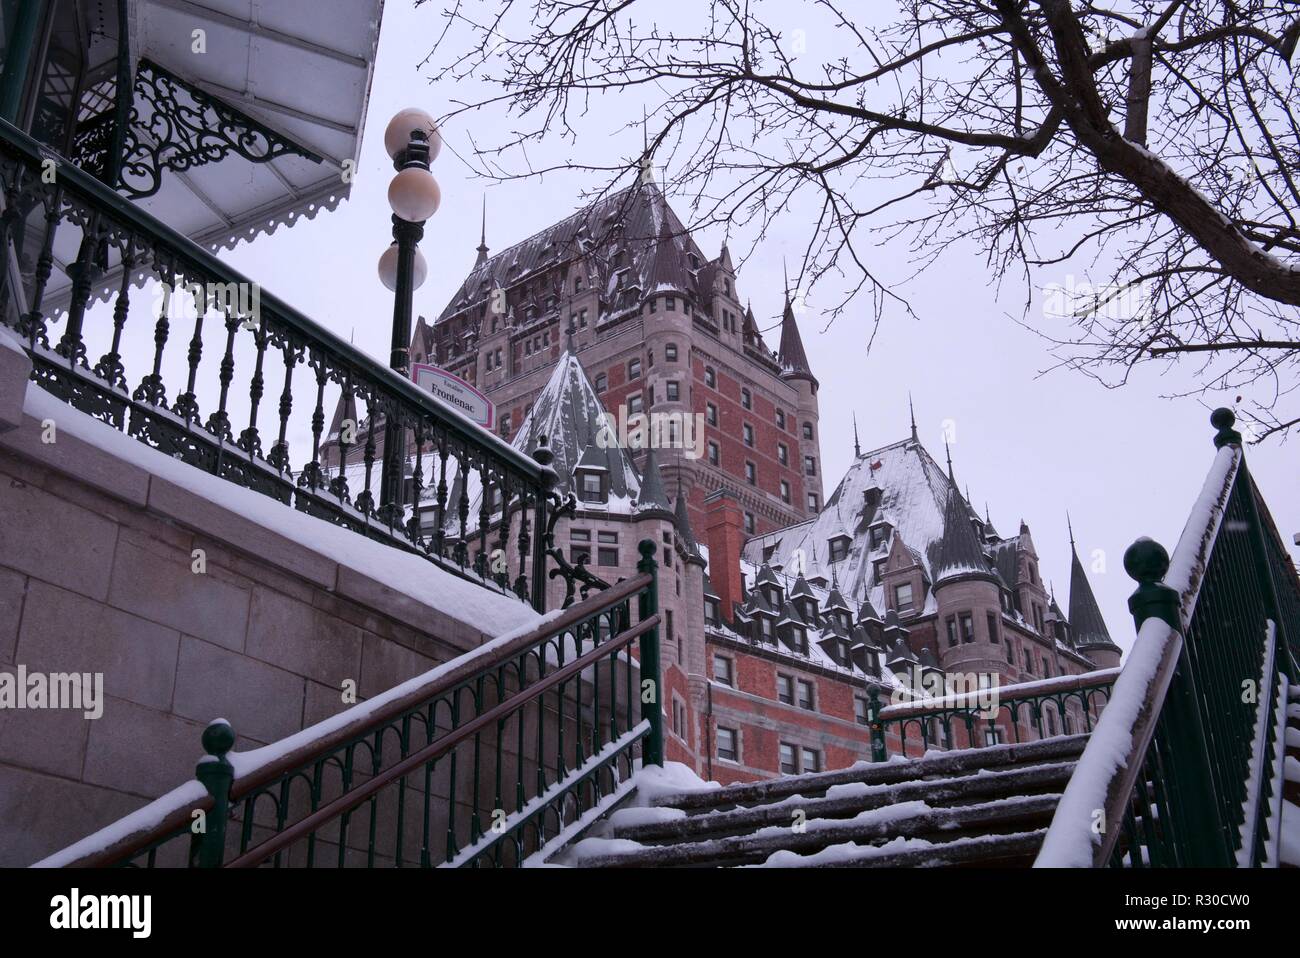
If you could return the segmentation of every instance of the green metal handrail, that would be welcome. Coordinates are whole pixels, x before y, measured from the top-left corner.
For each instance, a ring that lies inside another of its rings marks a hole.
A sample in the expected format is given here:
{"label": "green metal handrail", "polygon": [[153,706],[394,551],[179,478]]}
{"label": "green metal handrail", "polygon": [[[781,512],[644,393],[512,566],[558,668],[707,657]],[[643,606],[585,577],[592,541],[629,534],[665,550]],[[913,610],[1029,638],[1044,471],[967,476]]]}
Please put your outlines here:
{"label": "green metal handrail", "polygon": [[1246,467],[1232,411],[1220,408],[1211,416],[1218,455],[1172,558],[1157,542],[1139,538],[1124,555],[1125,570],[1140,584],[1129,602],[1139,634],[1110,700],[1061,800],[1036,864],[1048,866],[1255,866],[1275,860],[1278,823],[1263,813],[1275,790],[1282,687],[1297,678],[1294,643],[1300,629],[1300,582]]}
{"label": "green metal handrail", "polygon": [[[239,769],[257,756],[230,755],[236,737],[228,722],[213,722],[203,734],[206,757],[195,769],[204,791],[182,789],[156,801],[149,811],[158,824],[100,848],[95,835],[46,862],[65,866],[198,867],[401,865],[517,866],[576,824],[582,815],[626,790],[638,749],[643,763],[663,765],[663,719],[659,691],[656,545],[648,539],[639,544],[638,574],[560,613],[527,634],[470,653],[440,669],[430,680],[374,709],[364,703],[275,747],[282,753],[240,775]],[[109,836],[123,829],[117,824],[96,834]]]}
{"label": "green metal handrail", "polygon": [[[882,761],[888,758],[888,735],[891,725],[896,733],[900,754],[908,755],[909,731],[914,728],[920,752],[936,747],[945,749],[955,747],[954,727],[965,731],[967,747],[976,747],[976,731],[983,733],[986,745],[1002,735],[1000,729],[1009,726],[1014,743],[1023,742],[1023,734],[1033,729],[1036,739],[1090,732],[1107,699],[1120,669],[1107,669],[1077,675],[1006,686],[881,707],[875,687],[868,694],[868,717],[874,761]],[[1050,705],[1062,725],[1055,731],[1045,724]],[[1069,724],[1070,715],[1078,721],[1078,728]],[[991,694],[993,702],[984,701]]]}

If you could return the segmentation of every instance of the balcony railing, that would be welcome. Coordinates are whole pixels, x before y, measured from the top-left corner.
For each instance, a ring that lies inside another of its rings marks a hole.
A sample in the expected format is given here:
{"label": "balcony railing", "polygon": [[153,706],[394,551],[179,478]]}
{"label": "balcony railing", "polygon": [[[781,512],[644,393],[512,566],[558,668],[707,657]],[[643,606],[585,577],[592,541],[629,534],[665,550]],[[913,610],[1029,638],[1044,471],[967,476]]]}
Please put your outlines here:
{"label": "balcony railing", "polygon": [[1172,557],[1150,539],[1139,539],[1124,555],[1125,570],[1141,584],[1129,602],[1139,633],[1104,711],[1061,800],[1037,862],[1041,865],[1082,867],[1253,866],[1277,863],[1285,689],[1300,678],[1296,663],[1300,645],[1300,580],[1247,470],[1231,410],[1219,409],[1213,414],[1218,454]]}
{"label": "balcony railing", "polygon": [[[32,356],[34,381],[77,408],[175,458],[331,522],[420,554],[445,568],[545,608],[547,543],[557,505],[550,452],[543,446],[530,458],[338,337],[20,130],[0,120],[0,251],[0,319],[19,333]],[[404,428],[415,451],[401,501],[389,506],[377,497],[385,422]],[[359,416],[337,435],[326,435],[327,418],[339,403]],[[163,293],[156,312],[130,300],[152,278]],[[172,329],[177,304],[194,302],[183,329]],[[66,302],[57,319],[47,314],[47,299],[55,291]],[[360,486],[351,488],[344,465],[362,463]],[[480,515],[469,516],[472,489],[482,489]]]}
{"label": "balcony railing", "polygon": [[580,826],[592,811],[620,798],[630,789],[638,752],[643,763],[663,765],[663,711],[657,691],[660,684],[656,545],[642,540],[638,573],[518,637],[504,637],[273,745],[240,755],[232,752],[236,732],[222,719],[207,726],[202,739],[206,755],[191,782],[37,864],[48,867],[515,867]]}

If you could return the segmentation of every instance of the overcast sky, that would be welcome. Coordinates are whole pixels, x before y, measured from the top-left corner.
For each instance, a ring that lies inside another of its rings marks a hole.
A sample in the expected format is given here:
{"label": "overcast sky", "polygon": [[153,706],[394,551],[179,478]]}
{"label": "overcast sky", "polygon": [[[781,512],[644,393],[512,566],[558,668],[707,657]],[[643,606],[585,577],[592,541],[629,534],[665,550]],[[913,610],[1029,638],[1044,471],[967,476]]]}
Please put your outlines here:
{"label": "overcast sky", "polygon": [[[812,368],[821,381],[821,432],[827,495],[852,459],[852,415],[856,413],[864,450],[896,441],[908,434],[908,393],[913,395],[921,441],[942,462],[945,421],[949,421],[956,478],[981,513],[986,501],[998,532],[1012,535],[1022,517],[1030,526],[1045,578],[1054,582],[1061,606],[1068,608],[1069,557],[1065,513],[1070,512],[1078,546],[1114,639],[1127,650],[1134,636],[1125,603],[1135,584],[1122,572],[1122,552],[1139,535],[1150,535],[1172,551],[1213,456],[1209,407],[1232,403],[1233,395],[1170,401],[1159,396],[1187,388],[1191,371],[1160,377],[1154,369],[1138,374],[1123,390],[1109,390],[1068,370],[1039,375],[1052,362],[1042,341],[1016,323],[1025,290],[1011,279],[996,291],[977,249],[956,249],[904,291],[919,319],[889,313],[868,355],[868,304],[827,325],[819,311],[832,301],[831,290],[812,296],[799,319]],[[442,21],[438,3],[412,9],[409,0],[386,2],[364,142],[351,199],[337,209],[226,254],[236,267],[337,332],[378,358],[387,359],[393,301],[376,277],[375,262],[392,237],[385,191],[393,170],[382,149],[382,130],[396,109],[418,105],[437,115],[469,92],[416,71]],[[488,246],[497,251],[575,211],[580,191],[601,186],[588,175],[550,175],[545,182],[487,183],[455,155],[469,153],[468,133],[480,142],[511,126],[509,117],[485,112],[444,132],[447,144],[433,169],[443,191],[443,207],[427,225],[421,248],[430,266],[428,281],[416,295],[417,311],[431,318],[439,313],[474,262],[481,198],[488,197]],[[738,277],[738,288],[765,327],[780,313],[783,256],[795,261],[806,234],[794,216],[774,228]],[[1293,536],[1300,528],[1296,447],[1273,444],[1247,451],[1248,463],[1294,556]],[[579,126],[577,148],[611,162],[637,152],[641,136],[621,129],[628,115],[641,116],[640,103],[598,103]],[[875,248],[873,266],[898,277],[908,272],[905,249]],[[714,230],[695,235],[705,253],[716,253],[723,236]],[[748,239],[740,229],[731,241],[734,250]]]}

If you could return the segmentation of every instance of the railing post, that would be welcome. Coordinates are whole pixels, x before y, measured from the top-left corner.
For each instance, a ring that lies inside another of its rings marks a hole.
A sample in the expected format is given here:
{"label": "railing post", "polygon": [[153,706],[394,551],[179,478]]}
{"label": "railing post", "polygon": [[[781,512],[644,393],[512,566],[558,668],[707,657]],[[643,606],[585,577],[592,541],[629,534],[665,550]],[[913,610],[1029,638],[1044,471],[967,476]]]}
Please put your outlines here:
{"label": "railing post", "polygon": [[872,755],[872,762],[883,762],[887,760],[887,751],[883,723],[880,718],[880,713],[882,708],[879,697],[879,688],[873,684],[868,690],[868,725],[870,732]]}
{"label": "railing post", "polygon": [[[1173,793],[1176,807],[1171,809],[1166,827],[1175,828],[1174,842],[1182,846],[1184,863],[1194,867],[1223,867],[1231,864],[1232,854],[1221,817],[1213,773],[1210,764],[1200,698],[1197,692],[1195,672],[1187,645],[1183,641],[1156,734],[1166,737],[1173,760],[1172,783],[1166,783],[1165,794]],[[1140,584],[1128,602],[1138,633],[1147,619],[1158,618],[1182,634],[1180,594],[1162,582],[1171,562],[1167,551],[1156,541],[1143,537],[1135,541],[1124,553],[1123,564],[1128,575]],[[1213,834],[1216,840],[1208,843],[1202,836]]]}
{"label": "railing post", "polygon": [[229,794],[235,771],[227,756],[236,739],[233,729],[225,719],[216,719],[207,726],[202,735],[202,742],[206,755],[196,766],[196,776],[213,798],[213,808],[204,821],[203,831],[194,835],[195,842],[191,849],[191,867],[218,868],[222,864],[229,811]]}
{"label": "railing post", "polygon": [[539,436],[538,445],[531,455],[542,468],[537,491],[532,541],[530,545],[532,566],[531,575],[531,599],[534,609],[540,613],[546,611],[547,587],[546,563],[548,540],[548,495],[559,477],[551,465],[555,455],[549,447],[547,437]]}
{"label": "railing post", "polygon": [[[664,751],[662,695],[660,674],[659,631],[657,627],[647,631],[640,639],[641,716],[649,721],[650,729],[643,748],[643,765],[664,765]],[[651,539],[642,539],[637,547],[641,557],[637,566],[638,573],[648,573],[652,580],[639,596],[639,617],[642,621],[658,612],[658,584],[656,554],[658,545]]]}

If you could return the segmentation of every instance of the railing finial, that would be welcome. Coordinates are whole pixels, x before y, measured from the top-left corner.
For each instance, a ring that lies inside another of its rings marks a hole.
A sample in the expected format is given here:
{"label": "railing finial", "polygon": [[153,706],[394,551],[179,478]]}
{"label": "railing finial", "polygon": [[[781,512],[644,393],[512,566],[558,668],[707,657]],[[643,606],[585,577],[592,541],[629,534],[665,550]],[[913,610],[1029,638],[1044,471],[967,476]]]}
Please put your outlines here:
{"label": "railing finial", "polygon": [[213,798],[213,806],[210,815],[206,816],[203,830],[194,833],[191,851],[191,867],[212,868],[220,867],[224,853],[226,824],[229,816],[229,795],[234,776],[234,769],[227,756],[236,741],[236,734],[226,719],[214,719],[203,731],[201,741],[206,754],[196,766],[196,776]]}
{"label": "railing finial", "polygon": [[1147,537],[1140,537],[1124,552],[1123,565],[1128,575],[1140,584],[1128,601],[1129,610],[1134,616],[1136,629],[1140,630],[1147,619],[1153,617],[1159,618],[1181,632],[1180,599],[1178,592],[1162,582],[1170,564],[1169,554],[1161,544]]}
{"label": "railing finial", "polygon": [[1224,407],[1213,410],[1210,421],[1217,431],[1213,441],[1217,450],[1228,444],[1240,447],[1242,443],[1242,435],[1233,428],[1236,419],[1235,414],[1231,409]]}

